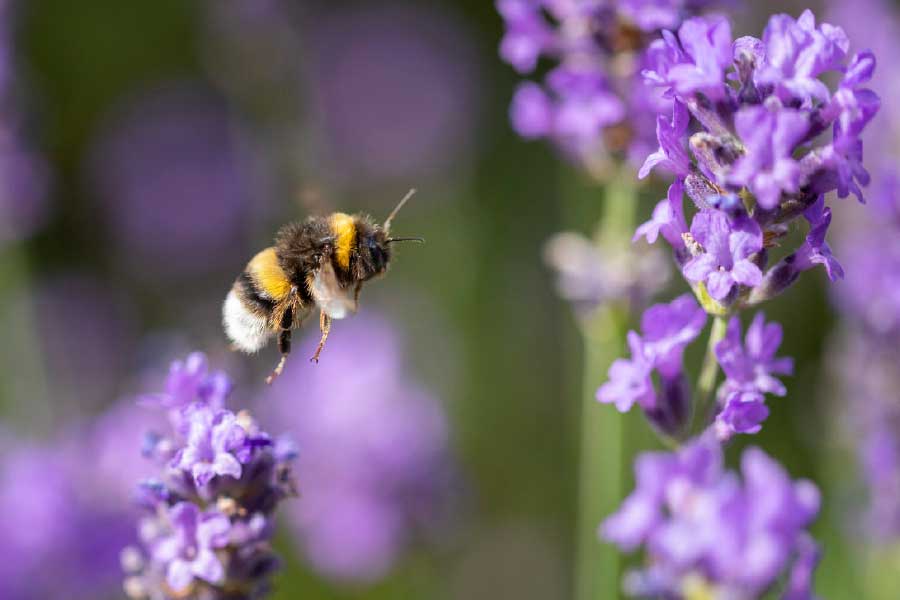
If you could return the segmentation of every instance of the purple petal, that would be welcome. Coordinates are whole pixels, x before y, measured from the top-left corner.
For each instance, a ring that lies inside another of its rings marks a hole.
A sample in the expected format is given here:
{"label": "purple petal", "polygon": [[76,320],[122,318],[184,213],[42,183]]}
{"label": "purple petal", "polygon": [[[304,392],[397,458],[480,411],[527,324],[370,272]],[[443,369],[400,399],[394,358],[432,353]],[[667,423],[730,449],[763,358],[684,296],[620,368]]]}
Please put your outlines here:
{"label": "purple petal", "polygon": [[748,260],[741,260],[734,265],[731,272],[732,276],[737,283],[750,287],[758,286],[762,280],[762,272],[756,264]]}
{"label": "purple petal", "polygon": [[174,559],[168,566],[166,574],[166,579],[169,586],[176,591],[185,589],[190,585],[193,579],[192,566],[188,561],[181,559]]}
{"label": "purple petal", "polygon": [[191,565],[191,573],[198,578],[213,584],[220,584],[224,581],[225,575],[223,565],[213,551],[208,549],[200,549],[196,557]]}

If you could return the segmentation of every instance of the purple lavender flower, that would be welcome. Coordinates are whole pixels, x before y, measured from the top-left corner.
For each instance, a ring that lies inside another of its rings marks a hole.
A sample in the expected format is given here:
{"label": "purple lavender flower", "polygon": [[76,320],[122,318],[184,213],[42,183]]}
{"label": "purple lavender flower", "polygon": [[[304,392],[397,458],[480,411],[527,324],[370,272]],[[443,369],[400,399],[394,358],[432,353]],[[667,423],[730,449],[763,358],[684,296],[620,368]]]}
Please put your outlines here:
{"label": "purple lavender flower", "polygon": [[[743,37],[732,44],[727,23],[720,18],[695,17],[682,23],[677,35],[667,32],[652,45],[644,79],[674,98],[674,113],[670,121],[668,110],[659,113],[658,151],[647,158],[641,176],[660,165],[673,172],[699,211],[692,224],[691,236],[682,243],[668,235],[688,281],[705,286],[696,290],[703,303],[705,292],[717,303],[707,308],[720,312],[757,304],[783,291],[812,265],[823,264],[830,278],[840,278],[842,271],[824,238],[832,217],[822,200],[822,194],[836,190],[841,198],[851,193],[861,196],[860,187],[870,179],[862,164],[862,133],[880,106],[877,94],[863,87],[874,76],[875,56],[870,50],[848,55],[849,41],[841,28],[817,23],[808,10],[797,21],[786,15],[773,15],[761,39]],[[783,237],[790,223],[802,215],[810,222],[810,231],[803,245],[765,273],[771,241]],[[661,204],[653,220],[638,231],[654,239],[661,226],[669,222],[679,201],[669,198],[669,212]],[[845,72],[834,93],[820,77],[833,69]]]}
{"label": "purple lavender flower", "polygon": [[191,405],[185,409],[185,418],[187,425],[186,445],[178,453],[172,461],[172,467],[190,472],[196,485],[200,488],[205,487],[214,476],[229,476],[236,479],[241,478],[242,468],[234,453],[244,448],[246,443],[247,433],[237,421],[237,417],[228,410],[215,410],[205,405]]}
{"label": "purple lavender flower", "polygon": [[635,402],[645,409],[650,410],[655,409],[657,397],[651,377],[654,365],[652,359],[646,350],[642,339],[636,332],[630,331],[627,337],[628,343],[631,353],[631,360],[618,359],[613,362],[609,369],[609,381],[603,384],[597,391],[597,400],[603,403],[613,403],[620,412],[628,412]]}
{"label": "purple lavender flower", "polygon": [[763,36],[766,61],[753,77],[757,86],[771,87],[779,99],[785,103],[799,102],[809,103],[815,100],[827,101],[830,95],[828,88],[817,78],[824,72],[841,68],[849,47],[849,41],[843,29],[824,23],[817,29],[815,25],[815,16],[808,9],[796,20],[785,14],[771,16]]}
{"label": "purple lavender flower", "polygon": [[764,394],[784,396],[787,389],[774,375],[790,375],[793,371],[793,361],[789,358],[776,358],[775,354],[782,341],[782,327],[776,323],[765,323],[763,313],[757,313],[747,331],[745,342],[741,341],[740,321],[735,317],[729,322],[726,337],[716,345],[715,352],[719,363],[727,376],[718,393],[723,405],[722,411],[717,418],[717,429],[726,437],[732,433],[757,433],[761,428],[760,423],[769,415],[764,403]]}
{"label": "purple lavender flower", "polygon": [[809,223],[810,229],[805,241],[797,251],[795,266],[799,271],[804,271],[816,265],[823,265],[830,280],[834,281],[844,277],[843,268],[833,255],[829,246],[825,241],[825,235],[831,223],[831,209],[824,206],[824,197],[821,197],[803,213]]}
{"label": "purple lavender flower", "polygon": [[185,361],[173,364],[160,407],[167,408],[173,431],[169,437],[158,433],[151,435],[144,454],[157,462],[162,471],[161,477],[146,480],[137,488],[136,503],[147,512],[139,527],[142,548],[128,547],[121,558],[127,575],[124,588],[131,598],[164,598],[177,597],[228,598],[232,590],[241,590],[242,597],[261,598],[267,593],[271,574],[278,565],[270,546],[272,514],[281,499],[294,494],[290,463],[296,455],[291,444],[272,440],[246,411],[235,414],[210,402],[221,403],[231,386],[221,373],[209,373],[205,357],[195,352]]}
{"label": "purple lavender flower", "polygon": [[665,376],[673,376],[681,370],[683,349],[699,336],[707,323],[707,315],[690,294],[684,294],[667,304],[658,304],[648,309],[642,317],[641,326],[647,351],[652,358],[657,369]]}
{"label": "purple lavender flower", "polygon": [[770,210],[779,205],[782,192],[795,193],[800,189],[801,171],[799,163],[792,158],[792,151],[804,137],[809,129],[808,118],[799,111],[784,109],[774,112],[762,106],[742,108],[735,116],[735,126],[737,134],[744,142],[746,154],[736,162],[729,178],[731,182],[739,186],[745,186],[753,192],[762,208]]}
{"label": "purple lavender flower", "polygon": [[762,233],[758,224],[754,220],[747,218],[732,220],[723,212],[716,210],[700,211],[694,218],[691,225],[691,236],[700,246],[699,251],[683,268],[683,274],[691,283],[704,283],[711,297],[718,301],[723,301],[728,297],[735,285],[751,287],[758,286],[762,279],[762,272],[752,258],[762,249]]}
{"label": "purple lavender flower", "polygon": [[[684,294],[668,304],[657,304],[647,310],[643,316],[641,326],[643,337],[632,331],[627,336],[632,358],[615,360],[609,370],[609,380],[597,390],[596,399],[603,403],[613,403],[620,412],[627,412],[636,402],[654,426],[667,435],[680,434],[688,415],[688,399],[682,371],[682,351],[702,332],[707,320],[706,313],[689,294]],[[658,394],[652,378],[653,371],[658,371],[662,393]]]}
{"label": "purple lavender flower", "polygon": [[[559,63],[549,73],[544,84],[525,82],[517,88],[510,111],[514,129],[525,138],[549,138],[567,154],[594,170],[612,155],[623,156],[640,163],[642,152],[653,146],[652,122],[646,118],[647,113],[671,111],[671,101],[640,82],[639,72],[656,58],[646,52],[648,44],[664,29],[677,27],[686,17],[701,11],[712,2],[676,0],[634,0],[606,3],[559,2],[548,0],[497,0],[497,8],[507,27],[500,45],[500,56],[520,73],[533,73],[542,57]],[[725,54],[730,56],[728,33],[717,38],[725,41]],[[721,77],[713,73],[706,77],[719,85]],[[701,62],[706,55],[698,47],[697,54]]]}
{"label": "purple lavender flower", "polygon": [[658,115],[656,133],[660,146],[658,150],[647,157],[639,172],[639,178],[645,178],[655,166],[661,165],[679,177],[685,177],[690,172],[690,160],[683,139],[690,121],[689,113],[684,105],[677,101],[673,105],[673,113],[671,118],[664,115]]}
{"label": "purple lavender flower", "polygon": [[626,592],[635,597],[680,597],[698,595],[718,597],[756,598],[771,590],[782,575],[790,577],[790,598],[811,597],[811,574],[815,565],[816,547],[805,530],[819,510],[819,494],[814,485],[806,480],[792,481],[782,467],[760,450],[752,447],[744,451],[741,463],[742,477],[724,470],[721,446],[707,435],[673,453],[644,453],[635,462],[636,488],[626,499],[619,510],[604,521],[599,533],[626,552],[644,548],[648,563],[643,570],[627,574],[625,582]]}
{"label": "purple lavender flower", "polygon": [[633,240],[634,241],[643,236],[649,244],[654,244],[660,233],[675,249],[684,248],[683,235],[688,232],[683,211],[683,184],[677,180],[669,188],[666,198],[660,201],[654,209],[651,220],[647,221],[637,228]]}
{"label": "purple lavender flower", "polygon": [[732,64],[731,31],[729,22],[722,15],[703,18],[698,17],[686,20],[678,30],[678,40],[669,35],[655,44],[666,44],[669,48],[670,56],[675,59],[667,68],[664,73],[657,73],[653,78],[658,81],[662,81],[681,97],[688,97],[694,94],[701,94],[714,101],[723,99],[726,95],[724,76],[726,68]]}
{"label": "purple lavender flower", "polygon": [[50,209],[48,200],[49,177],[48,168],[42,157],[36,152],[23,125],[25,119],[23,102],[25,74],[18,66],[16,36],[21,17],[18,4],[10,0],[3,0],[0,4],[0,102],[3,108],[0,114],[0,244],[25,239],[45,223]]}
{"label": "purple lavender flower", "polygon": [[[328,360],[316,365],[294,365],[269,390],[263,404],[271,411],[271,419],[288,425],[301,450],[297,467],[304,475],[303,500],[294,504],[287,514],[290,529],[313,567],[327,577],[340,580],[373,581],[383,576],[417,537],[427,534],[440,522],[448,501],[450,465],[445,412],[432,394],[403,375],[400,343],[387,321],[360,314],[329,338]],[[310,335],[300,345],[300,352],[312,351],[318,337]],[[367,361],[359,362],[359,348],[367,348]]]}
{"label": "purple lavender flower", "polygon": [[216,509],[203,512],[196,505],[189,502],[179,502],[168,509],[166,517],[172,529],[167,535],[153,544],[153,559],[168,565],[166,576],[167,582],[175,592],[187,589],[195,577],[214,585],[222,585],[225,577],[225,567],[214,551],[227,545],[231,524],[228,517]]}

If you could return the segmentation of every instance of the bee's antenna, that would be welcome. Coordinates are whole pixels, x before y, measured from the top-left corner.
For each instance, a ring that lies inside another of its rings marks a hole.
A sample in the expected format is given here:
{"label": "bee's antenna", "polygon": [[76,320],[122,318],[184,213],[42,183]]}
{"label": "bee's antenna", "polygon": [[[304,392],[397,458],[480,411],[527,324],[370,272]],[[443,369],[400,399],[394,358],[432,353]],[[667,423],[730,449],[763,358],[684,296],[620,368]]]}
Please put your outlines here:
{"label": "bee's antenna", "polygon": [[425,243],[425,239],[421,237],[397,237],[395,238],[388,238],[384,241],[387,243],[399,242],[408,241],[413,241],[421,243]]}
{"label": "bee's antenna", "polygon": [[398,204],[393,210],[387,218],[384,223],[383,228],[386,233],[389,232],[390,228],[391,222],[396,215],[399,211],[412,196],[416,193],[416,189],[413,188],[404,196]]}

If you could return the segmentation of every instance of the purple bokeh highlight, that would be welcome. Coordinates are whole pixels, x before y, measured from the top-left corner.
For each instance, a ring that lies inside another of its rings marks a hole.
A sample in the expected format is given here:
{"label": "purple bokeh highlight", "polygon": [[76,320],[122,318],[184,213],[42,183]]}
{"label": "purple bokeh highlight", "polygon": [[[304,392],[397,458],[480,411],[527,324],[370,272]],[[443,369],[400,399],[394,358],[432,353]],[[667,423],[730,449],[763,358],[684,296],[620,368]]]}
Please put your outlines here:
{"label": "purple bokeh highlight", "polygon": [[270,421],[281,423],[298,442],[297,470],[302,474],[302,501],[287,508],[288,523],[312,566],[328,578],[371,582],[385,575],[415,539],[437,528],[446,511],[450,480],[448,422],[439,402],[431,393],[404,375],[404,357],[399,338],[386,321],[365,313],[334,326],[319,364],[309,364],[302,358],[311,355],[319,335],[311,334],[293,351],[296,355],[262,400]]}

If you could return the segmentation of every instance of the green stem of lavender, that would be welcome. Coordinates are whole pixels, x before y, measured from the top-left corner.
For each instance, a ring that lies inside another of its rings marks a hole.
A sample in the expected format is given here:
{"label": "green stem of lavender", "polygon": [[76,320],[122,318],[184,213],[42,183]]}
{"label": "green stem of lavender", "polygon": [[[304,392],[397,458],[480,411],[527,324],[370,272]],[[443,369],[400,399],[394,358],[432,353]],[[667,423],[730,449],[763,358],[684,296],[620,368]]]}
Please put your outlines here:
{"label": "green stem of lavender", "polygon": [[[623,468],[627,458],[623,447],[625,440],[623,418],[612,407],[600,405],[595,398],[595,392],[605,379],[609,365],[623,350],[628,320],[628,306],[608,305],[599,308],[593,318],[584,327],[584,347],[577,531],[577,552],[575,568],[575,596],[577,600],[607,600],[619,597],[620,583],[620,557],[615,547],[598,539],[597,530],[602,520],[616,509],[623,496]],[[633,231],[638,202],[634,185],[634,174],[624,170],[605,187],[604,214],[600,234],[605,244],[628,244]]]}
{"label": "green stem of lavender", "polygon": [[716,316],[714,319],[696,388],[696,396],[690,430],[691,437],[700,433],[707,426],[715,397],[715,391],[719,365],[715,353],[715,347],[725,336],[727,328],[727,319],[723,316]]}

